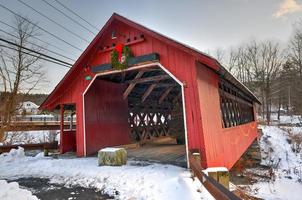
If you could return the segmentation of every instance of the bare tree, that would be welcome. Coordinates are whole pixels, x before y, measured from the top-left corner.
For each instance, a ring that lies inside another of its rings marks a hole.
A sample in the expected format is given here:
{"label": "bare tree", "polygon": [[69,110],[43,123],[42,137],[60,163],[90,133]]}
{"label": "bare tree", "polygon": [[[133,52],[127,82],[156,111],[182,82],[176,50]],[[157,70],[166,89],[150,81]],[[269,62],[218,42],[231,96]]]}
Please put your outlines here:
{"label": "bare tree", "polygon": [[263,105],[265,108],[266,118],[268,125],[270,122],[270,118],[272,102],[272,84],[276,79],[278,74],[281,70],[281,67],[283,63],[283,57],[281,48],[279,43],[270,41],[266,41],[261,44],[260,56],[260,64],[255,71],[257,75],[257,77],[259,81],[263,87],[264,99]]}
{"label": "bare tree", "polygon": [[289,56],[299,73],[300,77],[302,77],[302,21],[301,19],[299,23],[298,21],[294,27],[294,32],[289,44]]}
{"label": "bare tree", "polygon": [[302,20],[301,20],[295,24],[293,34],[290,40],[288,47],[288,65],[292,71],[290,78],[293,87],[289,87],[291,93],[289,96],[288,104],[290,108],[291,112],[293,112],[296,114],[302,114],[302,104],[301,100],[302,96]]}
{"label": "bare tree", "polygon": [[235,76],[255,93],[259,96],[262,102],[261,112],[264,118],[265,117],[268,123],[270,122],[270,115],[273,95],[272,86],[276,79],[279,72],[280,72],[283,61],[283,52],[278,42],[268,41],[264,41],[258,42],[254,40],[248,43],[241,45],[236,48],[232,48],[229,55],[229,65],[228,67]]}
{"label": "bare tree", "polygon": [[5,129],[11,125],[12,118],[16,113],[22,100],[18,99],[18,94],[22,93],[27,94],[38,89],[41,84],[45,79],[45,73],[41,64],[39,55],[33,56],[28,54],[24,47],[32,49],[41,53],[41,49],[36,47],[34,39],[35,37],[39,36],[35,25],[25,18],[16,17],[14,21],[15,27],[15,31],[11,33],[14,37],[6,38],[18,46],[8,45],[0,45],[0,78],[1,82],[0,88],[2,91],[0,100],[2,105],[1,112],[1,118],[0,141],[3,141]]}
{"label": "bare tree", "polygon": [[220,48],[216,48],[214,52],[213,56],[216,60],[222,64],[224,63],[225,56],[225,52],[226,53],[224,49]]}

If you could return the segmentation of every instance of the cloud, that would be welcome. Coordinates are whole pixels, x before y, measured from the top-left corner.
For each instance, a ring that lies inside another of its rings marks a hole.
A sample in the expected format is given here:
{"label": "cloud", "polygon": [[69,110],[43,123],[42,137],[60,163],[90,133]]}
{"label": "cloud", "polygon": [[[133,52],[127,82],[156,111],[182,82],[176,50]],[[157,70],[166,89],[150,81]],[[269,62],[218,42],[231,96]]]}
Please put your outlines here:
{"label": "cloud", "polygon": [[276,18],[279,18],[283,16],[297,12],[302,11],[302,4],[300,4],[296,1],[298,0],[283,0],[283,1],[279,6],[278,10],[276,10],[276,12],[272,15]]}

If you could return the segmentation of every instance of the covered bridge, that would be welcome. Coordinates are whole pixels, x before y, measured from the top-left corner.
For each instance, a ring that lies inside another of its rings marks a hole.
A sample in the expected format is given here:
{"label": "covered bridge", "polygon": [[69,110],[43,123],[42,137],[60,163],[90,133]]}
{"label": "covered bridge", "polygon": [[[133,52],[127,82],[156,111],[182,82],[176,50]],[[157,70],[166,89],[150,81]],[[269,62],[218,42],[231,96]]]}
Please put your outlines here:
{"label": "covered bridge", "polygon": [[241,83],[213,58],[195,49],[160,34],[117,14],[113,14],[91,43],[41,106],[41,109],[54,110],[58,108],[63,116],[66,109],[76,113],[76,129],[64,130],[63,122],[61,128],[61,140],[60,149],[61,153],[68,151],[76,151],[78,156],[87,156],[95,153],[101,148],[128,144],[136,141],[141,142],[151,140],[158,137],[172,136],[176,139],[177,143],[185,146],[183,154],[187,156],[189,151],[198,151],[200,155],[200,161],[203,167],[226,167],[230,169],[255,139],[257,135],[257,126],[255,112],[255,104],[259,102],[255,96]]}

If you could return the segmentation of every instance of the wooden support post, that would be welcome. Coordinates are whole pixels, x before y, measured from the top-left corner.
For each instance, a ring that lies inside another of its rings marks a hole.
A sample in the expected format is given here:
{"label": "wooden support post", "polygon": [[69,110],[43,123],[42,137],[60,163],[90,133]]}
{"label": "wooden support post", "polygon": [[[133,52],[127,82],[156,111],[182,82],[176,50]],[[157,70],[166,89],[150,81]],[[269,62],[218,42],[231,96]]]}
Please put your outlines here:
{"label": "wooden support post", "polygon": [[60,118],[61,116],[60,125],[60,153],[63,153],[63,144],[64,146],[63,142],[64,143],[63,139],[64,129],[64,104],[61,104],[60,107]]}
{"label": "wooden support post", "polygon": [[49,156],[49,150],[45,148],[44,149],[44,155],[45,157]]}
{"label": "wooden support post", "polygon": [[[123,99],[126,99],[133,89],[135,87],[136,83],[133,83],[129,84],[129,85],[123,94]],[[134,80],[139,78],[143,76],[141,75],[143,75],[145,71],[139,71],[135,77]]]}
{"label": "wooden support post", "polygon": [[73,117],[74,113],[71,113],[70,118],[70,130],[72,130],[73,126]]}
{"label": "wooden support post", "polygon": [[229,172],[226,168],[222,167],[215,167],[217,168],[213,167],[215,168],[208,168],[205,170],[203,171],[206,173],[215,180],[225,187],[225,188],[229,189]]}
{"label": "wooden support post", "polygon": [[164,93],[160,96],[159,101],[159,103],[160,105],[169,94],[172,90],[173,88],[174,87],[170,87],[166,89]]}
{"label": "wooden support post", "polygon": [[156,84],[151,84],[153,85],[150,85],[143,95],[142,98],[141,102],[143,103],[146,99],[151,93],[156,86]]}

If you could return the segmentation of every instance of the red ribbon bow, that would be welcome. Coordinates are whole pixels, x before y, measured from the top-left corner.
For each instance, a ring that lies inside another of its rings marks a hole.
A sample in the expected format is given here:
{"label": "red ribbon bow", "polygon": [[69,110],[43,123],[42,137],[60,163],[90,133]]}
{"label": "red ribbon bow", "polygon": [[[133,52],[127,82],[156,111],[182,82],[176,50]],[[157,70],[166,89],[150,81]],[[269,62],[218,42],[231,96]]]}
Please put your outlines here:
{"label": "red ribbon bow", "polygon": [[122,44],[117,44],[115,48],[118,53],[118,57],[119,61],[121,61],[123,50],[124,45]]}

